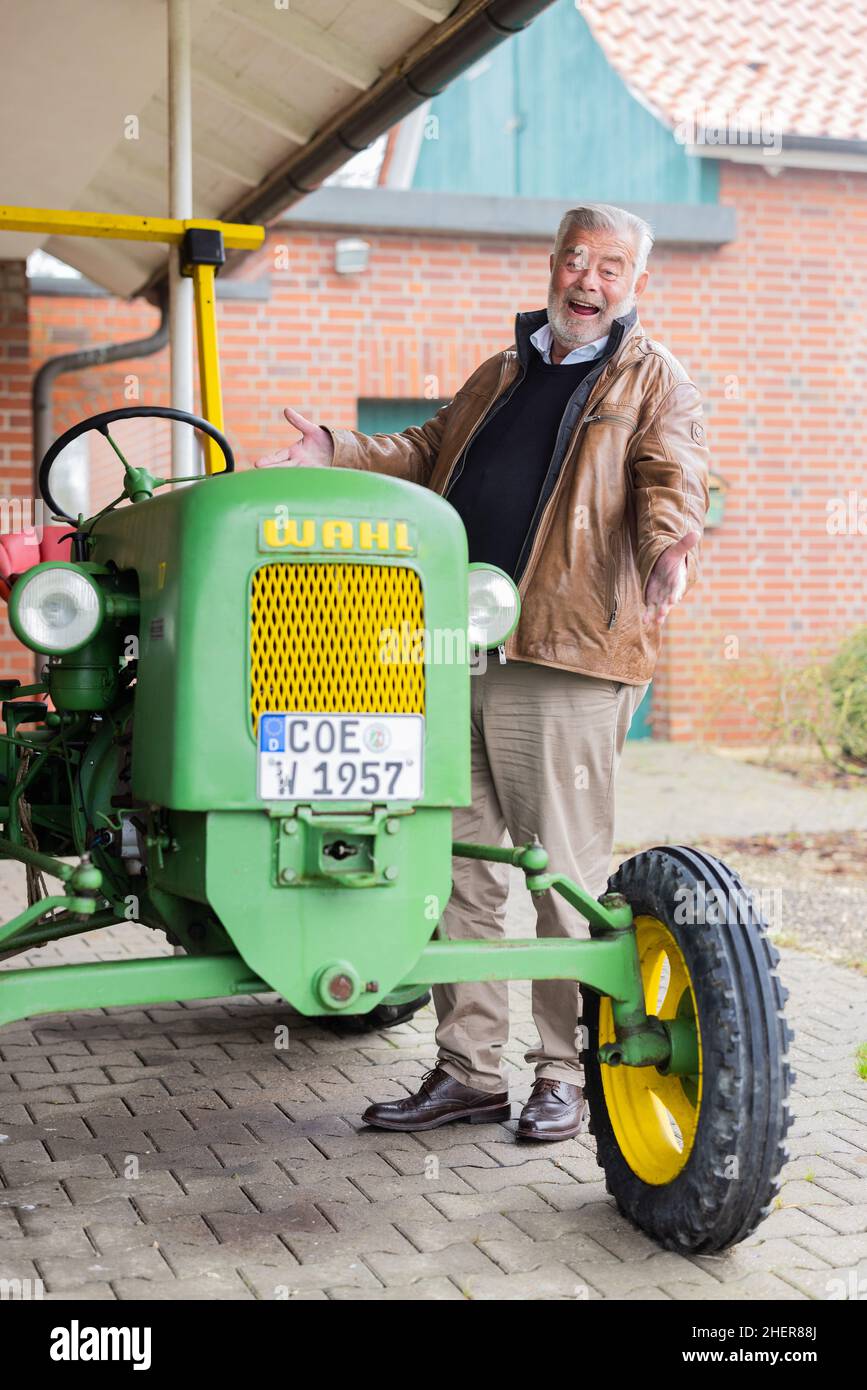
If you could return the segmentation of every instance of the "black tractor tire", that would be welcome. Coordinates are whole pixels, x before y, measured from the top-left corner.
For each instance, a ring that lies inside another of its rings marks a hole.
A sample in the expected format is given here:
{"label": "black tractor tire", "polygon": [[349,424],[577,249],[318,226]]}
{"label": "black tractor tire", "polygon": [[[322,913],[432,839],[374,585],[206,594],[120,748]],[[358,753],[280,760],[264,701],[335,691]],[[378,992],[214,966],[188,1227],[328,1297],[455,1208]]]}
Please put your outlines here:
{"label": "black tractor tire", "polygon": [[[697,1117],[686,1163],[669,1181],[644,1181],[623,1154],[606,1100],[603,1065],[611,1088],[610,1066],[598,1062],[600,995],[584,990],[585,1090],[600,1165],[621,1213],[666,1248],[691,1253],[715,1253],[744,1240],[770,1210],[779,1187],[779,1174],[786,1158],[785,1137],[791,1121],[786,1101],[793,1078],[786,1055],[793,1035],[783,1015],[787,994],[775,972],[780,957],[767,937],[767,926],[737,874],[713,857],[685,847],[657,847],[624,862],[609,881],[608,891],[624,894],[636,919],[645,916],[662,924],[674,938],[685,963],[701,1044],[701,1074]],[[684,924],[684,902],[714,902],[715,910],[698,915],[717,920]]]}

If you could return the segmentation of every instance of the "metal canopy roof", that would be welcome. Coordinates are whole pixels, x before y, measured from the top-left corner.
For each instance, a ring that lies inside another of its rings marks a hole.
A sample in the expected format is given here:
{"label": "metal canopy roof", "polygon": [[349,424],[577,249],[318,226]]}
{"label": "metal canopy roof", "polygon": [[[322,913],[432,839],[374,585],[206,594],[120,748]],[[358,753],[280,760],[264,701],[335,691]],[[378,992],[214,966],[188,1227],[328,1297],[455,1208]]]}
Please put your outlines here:
{"label": "metal canopy roof", "polygon": [[[552,0],[380,0],[191,0],[193,47],[193,146],[194,216],[239,221],[266,221],[281,212],[497,43],[522,27]],[[0,201],[14,205],[160,216],[168,215],[167,6],[159,0],[0,0],[0,31],[6,37],[0,62],[0,125],[6,134],[0,159]],[[14,233],[3,236],[0,258],[21,258],[40,246],[116,294],[130,296],[163,275],[167,251],[160,245]]]}

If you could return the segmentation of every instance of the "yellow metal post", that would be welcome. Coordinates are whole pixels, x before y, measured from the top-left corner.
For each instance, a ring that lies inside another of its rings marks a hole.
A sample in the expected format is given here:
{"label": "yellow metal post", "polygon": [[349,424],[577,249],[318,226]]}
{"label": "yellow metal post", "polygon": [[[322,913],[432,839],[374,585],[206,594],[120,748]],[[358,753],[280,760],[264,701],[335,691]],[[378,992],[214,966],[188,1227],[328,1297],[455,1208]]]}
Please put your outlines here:
{"label": "yellow metal post", "polygon": [[[223,432],[223,417],[215,295],[215,266],[206,264],[194,264],[191,268],[194,287],[201,403],[201,415],[217,428]],[[225,462],[216,442],[208,436],[204,436],[206,473],[211,474],[225,469]]]}

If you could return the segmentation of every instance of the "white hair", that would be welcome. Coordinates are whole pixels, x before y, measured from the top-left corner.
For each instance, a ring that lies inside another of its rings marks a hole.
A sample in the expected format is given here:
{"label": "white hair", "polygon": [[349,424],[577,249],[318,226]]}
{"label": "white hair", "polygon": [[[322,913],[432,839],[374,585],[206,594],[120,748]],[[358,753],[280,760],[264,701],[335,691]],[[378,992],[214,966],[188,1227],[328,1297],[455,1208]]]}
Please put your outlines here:
{"label": "white hair", "polygon": [[594,232],[606,232],[628,240],[634,245],[634,279],[643,272],[654,243],[654,236],[651,226],[640,217],[614,205],[597,203],[580,205],[567,211],[562,218],[557,231],[554,249],[555,260],[573,227]]}

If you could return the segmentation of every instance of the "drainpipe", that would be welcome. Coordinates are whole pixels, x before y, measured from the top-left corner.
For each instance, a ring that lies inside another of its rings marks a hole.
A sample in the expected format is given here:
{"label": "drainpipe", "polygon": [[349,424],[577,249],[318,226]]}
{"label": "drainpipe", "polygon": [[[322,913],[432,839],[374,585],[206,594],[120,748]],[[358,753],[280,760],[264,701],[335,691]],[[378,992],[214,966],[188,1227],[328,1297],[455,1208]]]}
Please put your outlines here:
{"label": "drainpipe", "polygon": [[[168,288],[163,284],[157,290],[161,321],[154,332],[146,338],[85,349],[56,356],[45,363],[35,375],[32,390],[32,426],[34,446],[34,460],[33,497],[39,497],[38,475],[40,463],[55,437],[53,422],[52,397],[54,382],[59,376],[86,369],[157,354],[167,346],[169,338]],[[34,658],[34,680],[39,682],[41,668],[45,658],[37,653]]]}
{"label": "drainpipe", "polygon": [[34,497],[38,496],[38,472],[41,461],[54,439],[52,400],[54,382],[61,375],[132,359],[156,354],[166,347],[169,337],[168,298],[165,285],[159,288],[160,323],[154,333],[141,339],[84,349],[54,357],[45,363],[35,375],[32,390],[32,411],[34,454]]}

